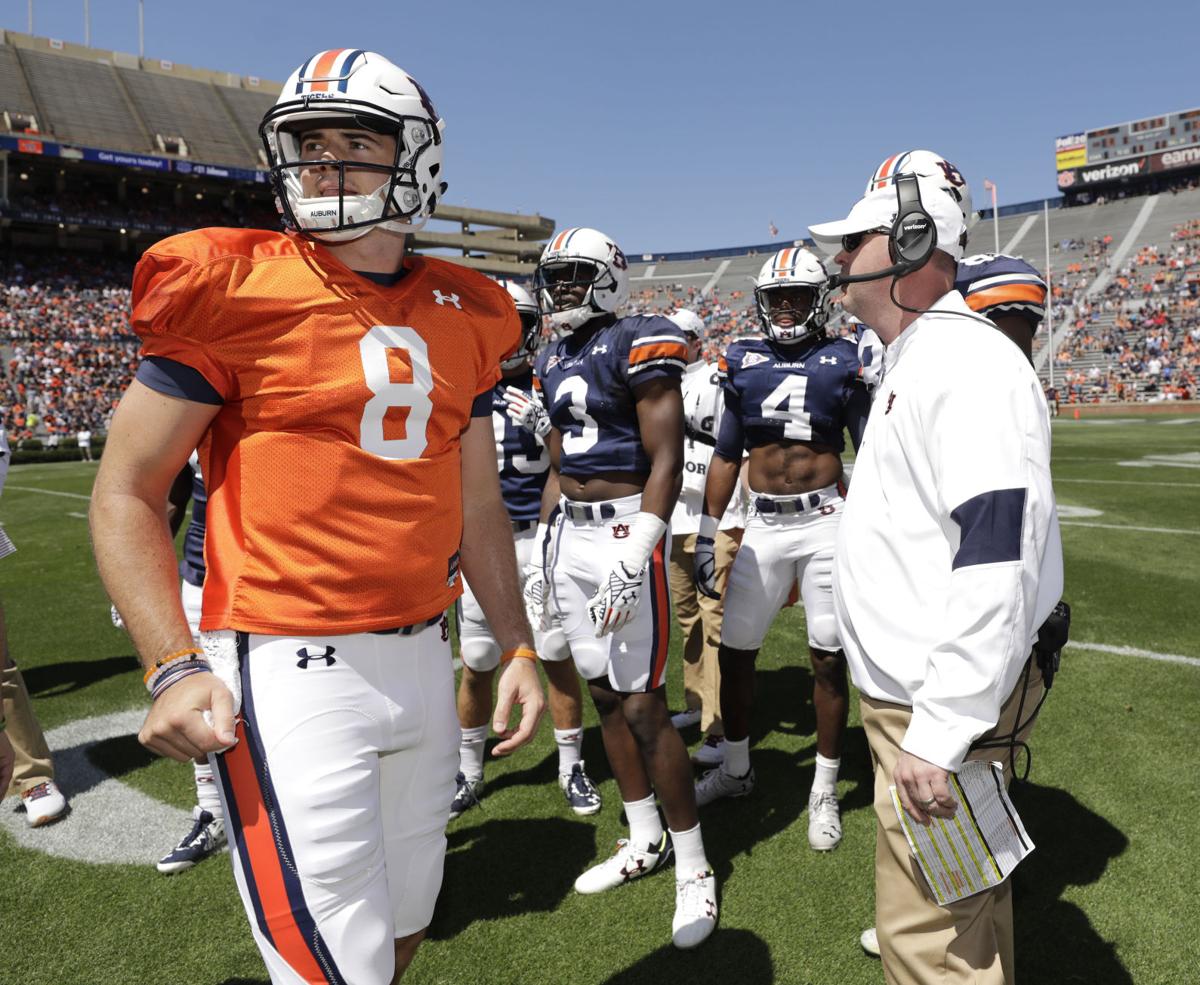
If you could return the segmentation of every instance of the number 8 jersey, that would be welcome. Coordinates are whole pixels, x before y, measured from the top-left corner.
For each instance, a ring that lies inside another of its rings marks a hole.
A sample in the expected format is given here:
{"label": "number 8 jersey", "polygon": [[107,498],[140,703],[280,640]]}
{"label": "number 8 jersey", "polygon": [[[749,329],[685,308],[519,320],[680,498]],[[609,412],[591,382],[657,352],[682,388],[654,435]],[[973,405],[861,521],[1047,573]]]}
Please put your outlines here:
{"label": "number 8 jersey", "polygon": [[562,434],[560,472],[565,475],[586,476],[608,471],[621,471],[648,475],[651,463],[642,443],[633,392],[640,383],[663,377],[679,380],[687,363],[687,344],[680,329],[665,317],[630,316],[590,331],[585,327],[547,346],[537,357],[535,387],[540,392],[552,423]]}
{"label": "number 8 jersey", "polygon": [[205,229],[166,239],[148,250],[134,272],[133,327],[143,342],[138,379],[162,392],[221,405],[198,450],[209,497],[202,630],[229,628],[275,635],[298,633],[337,635],[409,625],[436,617],[459,595],[458,554],[462,525],[460,438],[474,416],[489,415],[500,358],[515,347],[521,328],[508,292],[482,275],[431,257],[406,258],[404,276],[391,286],[379,285],[347,268],[317,243],[261,230]]}

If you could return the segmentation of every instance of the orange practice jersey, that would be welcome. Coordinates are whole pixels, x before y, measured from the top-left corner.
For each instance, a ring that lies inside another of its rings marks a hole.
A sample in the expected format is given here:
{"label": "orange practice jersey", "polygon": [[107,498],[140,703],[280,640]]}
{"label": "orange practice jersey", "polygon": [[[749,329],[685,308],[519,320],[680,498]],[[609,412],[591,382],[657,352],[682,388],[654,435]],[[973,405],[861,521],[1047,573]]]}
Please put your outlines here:
{"label": "orange practice jersey", "polygon": [[462,532],[461,435],[469,425],[473,401],[499,378],[499,360],[516,346],[521,326],[507,291],[480,274],[435,258],[409,257],[405,276],[392,287],[379,286],[346,268],[329,251],[303,239],[259,230],[203,229],[163,240],[146,253],[135,270],[132,323],[143,342],[142,355],[168,358],[196,369],[225,400],[199,450],[208,496],[202,629],[228,628],[278,635],[301,633],[333,635],[410,625],[437,616],[461,593],[457,556]]}

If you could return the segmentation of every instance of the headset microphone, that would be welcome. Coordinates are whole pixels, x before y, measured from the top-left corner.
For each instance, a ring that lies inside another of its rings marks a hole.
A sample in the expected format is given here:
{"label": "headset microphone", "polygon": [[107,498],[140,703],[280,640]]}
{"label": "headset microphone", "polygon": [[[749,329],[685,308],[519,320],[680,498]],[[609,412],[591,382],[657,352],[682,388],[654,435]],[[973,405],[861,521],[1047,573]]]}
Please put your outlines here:
{"label": "headset microphone", "polygon": [[888,235],[888,245],[892,266],[865,274],[853,275],[836,274],[832,279],[833,287],[891,277],[903,277],[923,267],[930,259],[937,246],[937,231],[935,222],[922,204],[917,176],[908,173],[897,175],[894,181],[897,197],[897,212]]}
{"label": "headset microphone", "polygon": [[836,274],[831,277],[831,287],[839,287],[846,284],[865,282],[893,276],[899,277],[911,272],[911,265],[904,263],[899,263],[870,273],[854,275]]}

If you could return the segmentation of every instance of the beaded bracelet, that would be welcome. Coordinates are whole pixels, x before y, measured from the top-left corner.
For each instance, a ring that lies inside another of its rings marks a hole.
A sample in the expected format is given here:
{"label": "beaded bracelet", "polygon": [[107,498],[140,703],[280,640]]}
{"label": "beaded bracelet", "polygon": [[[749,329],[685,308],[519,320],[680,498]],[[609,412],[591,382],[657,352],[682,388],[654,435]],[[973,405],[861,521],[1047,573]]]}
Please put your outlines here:
{"label": "beaded bracelet", "polygon": [[500,657],[500,663],[505,664],[514,659],[528,659],[536,662],[538,658],[536,653],[531,647],[520,645],[502,653]]}
{"label": "beaded bracelet", "polygon": [[204,651],[197,647],[188,647],[171,653],[159,659],[145,672],[143,680],[148,688],[151,684],[151,679],[166,666],[177,661],[193,656],[204,657]]}

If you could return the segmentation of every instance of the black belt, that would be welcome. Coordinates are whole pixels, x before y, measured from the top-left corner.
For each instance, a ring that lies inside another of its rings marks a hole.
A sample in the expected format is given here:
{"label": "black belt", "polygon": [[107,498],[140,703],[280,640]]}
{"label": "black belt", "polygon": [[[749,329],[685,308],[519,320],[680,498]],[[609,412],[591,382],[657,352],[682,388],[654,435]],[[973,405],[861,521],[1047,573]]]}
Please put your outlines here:
{"label": "black belt", "polygon": [[783,500],[775,500],[760,496],[755,498],[754,504],[759,513],[765,513],[790,514],[803,512],[818,507],[822,501],[819,493],[813,492],[792,498]]}
{"label": "black belt", "polygon": [[562,505],[564,514],[570,519],[577,521],[586,521],[593,522],[597,520],[605,520],[614,518],[616,514],[616,509],[611,503],[587,504],[564,501]]}
{"label": "black belt", "polygon": [[536,527],[538,520],[514,520],[511,521],[513,532],[516,533],[522,532]]}
{"label": "black belt", "polygon": [[419,622],[408,626],[369,631],[373,635],[399,635],[408,636],[437,624],[444,618],[444,614],[439,614],[424,622]]}
{"label": "black belt", "polygon": [[715,448],[717,443],[715,438],[705,432],[696,429],[686,422],[684,428],[686,437],[693,441]]}

